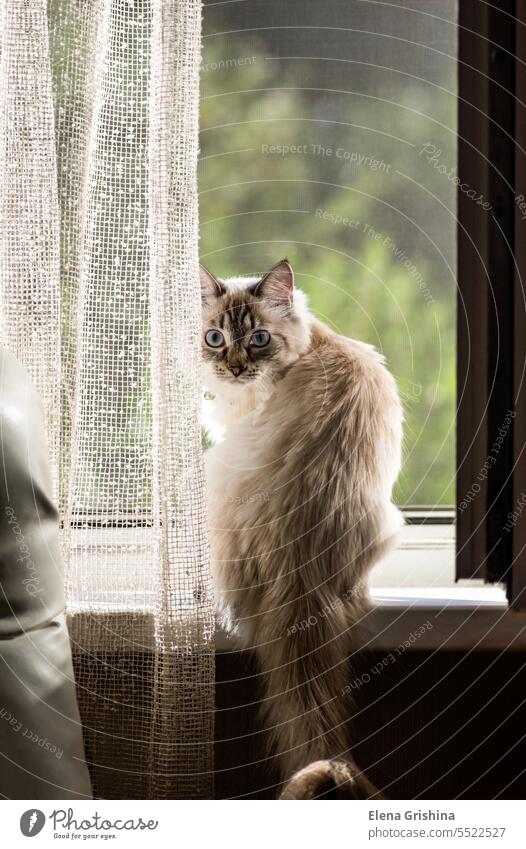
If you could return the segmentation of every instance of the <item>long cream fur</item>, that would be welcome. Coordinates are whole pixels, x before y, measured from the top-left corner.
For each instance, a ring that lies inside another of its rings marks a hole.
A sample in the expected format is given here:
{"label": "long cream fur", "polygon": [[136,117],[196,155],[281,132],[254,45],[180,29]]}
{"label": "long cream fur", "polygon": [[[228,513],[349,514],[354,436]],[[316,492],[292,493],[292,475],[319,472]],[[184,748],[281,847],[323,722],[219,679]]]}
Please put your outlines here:
{"label": "long cream fur", "polygon": [[[203,269],[203,333],[221,323],[226,345],[221,355],[204,345],[204,380],[217,418],[225,427],[223,439],[205,454],[211,550],[219,605],[244,645],[257,653],[265,689],[262,710],[283,781],[313,760],[347,757],[350,709],[343,692],[352,675],[349,657],[355,644],[356,626],[367,606],[366,576],[369,570],[395,543],[401,524],[400,512],[392,505],[391,492],[401,464],[402,412],[394,380],[372,346],[338,335],[310,314],[303,293],[294,287],[291,265],[283,260],[258,284],[259,277],[220,281]],[[264,326],[277,349],[264,360],[251,359],[245,336]],[[240,380],[231,375],[233,361],[247,367]]]}

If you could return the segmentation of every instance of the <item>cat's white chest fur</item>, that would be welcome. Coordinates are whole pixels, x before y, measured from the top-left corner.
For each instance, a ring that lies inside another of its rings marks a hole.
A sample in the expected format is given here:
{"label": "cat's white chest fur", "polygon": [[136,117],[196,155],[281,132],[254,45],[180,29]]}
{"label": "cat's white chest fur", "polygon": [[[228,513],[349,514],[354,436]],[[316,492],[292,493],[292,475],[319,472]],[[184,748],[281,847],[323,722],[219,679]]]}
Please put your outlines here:
{"label": "cat's white chest fur", "polygon": [[[202,417],[203,425],[210,435],[212,443],[219,441],[224,437],[226,430],[254,411],[262,408],[271,393],[262,391],[260,387],[256,388],[251,386],[240,387],[235,384],[231,387],[222,383],[208,380],[212,387],[205,390],[202,405]],[[215,386],[219,383],[219,391]]]}
{"label": "cat's white chest fur", "polygon": [[250,388],[237,393],[236,402],[229,398],[228,394],[214,395],[209,391],[205,393],[203,404],[203,422],[212,444],[205,453],[205,470],[209,518],[213,527],[226,529],[235,517],[231,515],[240,498],[239,492],[246,486],[245,475],[254,473],[254,441],[257,441],[258,421],[270,395],[266,393],[258,393]]}

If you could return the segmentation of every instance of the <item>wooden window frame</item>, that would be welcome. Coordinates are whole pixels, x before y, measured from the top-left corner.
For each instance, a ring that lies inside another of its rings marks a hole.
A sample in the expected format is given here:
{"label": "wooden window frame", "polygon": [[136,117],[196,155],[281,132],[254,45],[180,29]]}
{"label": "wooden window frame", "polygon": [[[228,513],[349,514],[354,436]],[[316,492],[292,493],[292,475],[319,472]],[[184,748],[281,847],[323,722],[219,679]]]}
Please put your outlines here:
{"label": "wooden window frame", "polygon": [[[457,438],[457,579],[476,578],[505,584],[510,605],[515,609],[526,609],[526,506],[519,503],[526,498],[526,389],[526,304],[524,290],[526,263],[526,206],[521,208],[520,195],[526,196],[526,0],[509,0],[493,3],[459,0],[458,199]],[[482,201],[475,200],[466,187],[473,188]]]}

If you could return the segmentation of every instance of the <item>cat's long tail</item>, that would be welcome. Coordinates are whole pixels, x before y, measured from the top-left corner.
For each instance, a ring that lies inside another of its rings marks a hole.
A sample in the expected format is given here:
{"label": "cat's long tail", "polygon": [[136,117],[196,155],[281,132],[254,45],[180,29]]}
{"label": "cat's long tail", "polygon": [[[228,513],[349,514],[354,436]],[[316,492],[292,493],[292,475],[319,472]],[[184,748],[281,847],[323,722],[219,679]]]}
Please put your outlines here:
{"label": "cat's long tail", "polygon": [[326,760],[314,762],[293,775],[284,787],[279,797],[283,800],[312,800],[385,798],[361,771],[352,760]]}
{"label": "cat's long tail", "polygon": [[[331,609],[330,604],[321,611],[309,608],[309,595],[305,594],[303,616],[292,622],[287,604],[272,614],[269,629],[260,627],[258,639],[262,644],[257,648],[262,672],[264,694],[262,705],[265,725],[271,738],[271,747],[276,753],[282,780],[286,781],[298,770],[316,760],[344,761],[348,776],[352,774],[354,787],[360,787],[363,798],[377,791],[355,765],[349,752],[349,728],[351,716],[351,706],[348,694],[352,688],[352,661],[349,657],[353,642],[344,608]],[[298,616],[298,602],[291,607]]]}

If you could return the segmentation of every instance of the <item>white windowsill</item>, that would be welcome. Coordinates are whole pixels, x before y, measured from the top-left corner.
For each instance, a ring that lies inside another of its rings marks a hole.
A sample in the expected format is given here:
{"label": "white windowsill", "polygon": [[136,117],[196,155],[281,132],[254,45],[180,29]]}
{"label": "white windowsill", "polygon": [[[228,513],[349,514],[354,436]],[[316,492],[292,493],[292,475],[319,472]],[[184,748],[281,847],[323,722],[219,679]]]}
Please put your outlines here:
{"label": "white windowsill", "polygon": [[[526,614],[509,611],[504,587],[500,585],[486,585],[481,581],[455,581],[455,525],[441,525],[407,525],[404,529],[399,547],[373,569],[370,578],[370,595],[373,606],[364,623],[363,648],[387,653],[401,647],[405,650],[454,650],[458,651],[481,650],[526,650]],[[215,640],[218,651],[230,651],[238,649],[234,640],[220,632]],[[430,628],[421,627],[429,622]]]}
{"label": "white windowsill", "polygon": [[[373,605],[363,624],[362,648],[373,651],[390,652],[398,648],[402,651],[411,650],[484,651],[526,651],[526,613],[511,611],[508,607],[504,591],[501,587],[489,586],[457,586],[448,588],[444,587],[434,590],[427,587],[397,588],[376,588],[370,592]],[[234,639],[219,631],[216,636],[216,650],[221,651],[238,651],[242,648]]]}
{"label": "white windowsill", "polygon": [[[365,622],[367,634],[363,645],[374,651],[390,651],[400,646],[427,621],[432,625],[410,644],[410,649],[479,650],[526,650],[526,614],[509,611],[503,587],[475,581],[455,582],[455,546],[453,525],[408,525],[404,529],[400,547],[372,570],[369,590],[374,605]],[[138,612],[151,610],[149,576],[144,564],[151,558],[151,532],[147,529],[95,528],[74,533],[74,539],[84,550],[89,549],[90,568],[89,575],[84,574],[75,606],[69,613],[80,618],[86,610],[105,612],[123,613],[129,610],[129,596],[135,595]],[[220,651],[240,650],[233,640],[218,632],[215,647]],[[121,585],[124,572],[128,580],[128,590]],[[125,569],[123,562],[123,549],[127,549]],[[101,587],[102,575],[106,585]]]}

